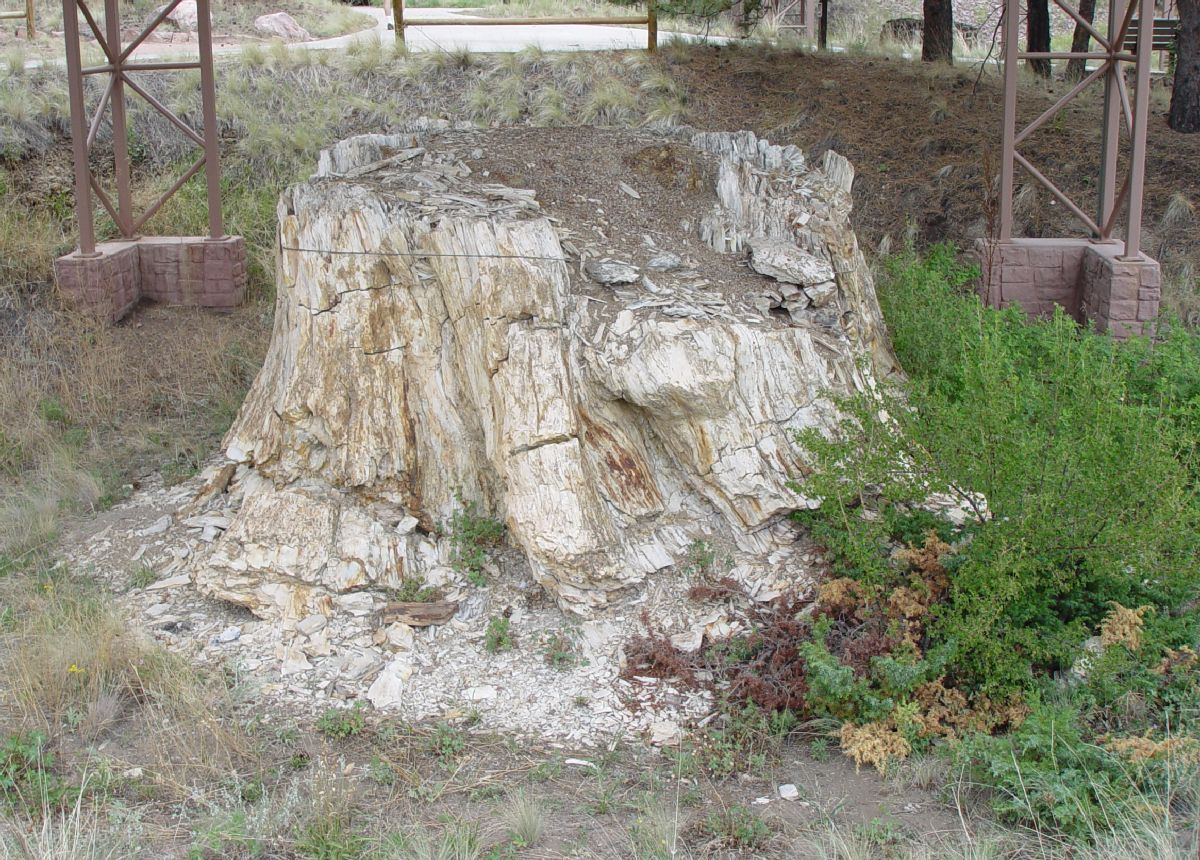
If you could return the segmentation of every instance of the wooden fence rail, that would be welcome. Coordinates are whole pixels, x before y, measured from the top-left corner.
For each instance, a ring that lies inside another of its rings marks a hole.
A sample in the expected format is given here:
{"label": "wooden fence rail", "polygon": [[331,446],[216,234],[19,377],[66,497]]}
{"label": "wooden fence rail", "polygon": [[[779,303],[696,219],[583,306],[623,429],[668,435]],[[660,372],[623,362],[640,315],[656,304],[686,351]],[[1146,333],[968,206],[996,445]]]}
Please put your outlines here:
{"label": "wooden fence rail", "polygon": [[17,19],[24,19],[26,23],[26,38],[32,39],[36,36],[34,12],[34,4],[33,0],[25,0],[25,7],[24,11],[20,11],[0,12],[0,20]]}
{"label": "wooden fence rail", "polygon": [[656,0],[647,0],[647,13],[643,16],[607,17],[536,17],[437,19],[417,19],[405,18],[404,0],[396,0],[393,7],[394,25],[398,41],[404,45],[406,27],[448,26],[507,26],[532,25],[647,25],[647,49],[651,54],[657,51],[658,34]]}

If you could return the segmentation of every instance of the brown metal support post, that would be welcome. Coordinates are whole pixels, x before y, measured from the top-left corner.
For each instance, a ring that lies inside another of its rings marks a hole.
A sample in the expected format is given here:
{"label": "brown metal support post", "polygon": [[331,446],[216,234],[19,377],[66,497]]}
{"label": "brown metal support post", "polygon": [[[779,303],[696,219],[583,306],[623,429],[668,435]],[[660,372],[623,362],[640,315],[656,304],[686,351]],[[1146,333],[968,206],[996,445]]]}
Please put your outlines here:
{"label": "brown metal support post", "polygon": [[[1117,174],[1120,145],[1120,126],[1122,109],[1118,79],[1123,73],[1122,65],[1110,57],[1105,80],[1098,208],[1096,223],[1102,225],[1114,223],[1113,211],[1117,204]],[[1111,0],[1109,8],[1107,33],[1110,44],[1110,55],[1122,51],[1119,38],[1125,13],[1125,0]],[[1108,240],[1111,236],[1102,232],[1098,239]]]}
{"label": "brown metal support post", "polygon": [[105,38],[114,56],[111,76],[111,95],[109,100],[113,143],[115,176],[117,191],[117,226],[123,239],[133,239],[133,221],[130,162],[128,152],[128,136],[123,74],[120,62],[120,52],[121,38],[119,0],[105,0]]}
{"label": "brown metal support post", "polygon": [[1139,259],[1142,218],[1143,186],[1150,90],[1150,69],[1152,49],[1152,29],[1149,25],[1154,15],[1154,0],[1140,0],[1138,14],[1140,21],[1137,43],[1136,80],[1135,99],[1131,132],[1131,145],[1129,169],[1129,204],[1124,259]]}
{"label": "brown metal support post", "polygon": [[1003,15],[1003,33],[1004,93],[1000,187],[999,240],[1005,242],[1012,238],[1013,220],[1013,197],[1018,71],[1020,0],[1005,0]]}
{"label": "brown metal support post", "polygon": [[205,167],[207,190],[209,239],[216,240],[224,238],[221,208],[220,183],[221,179],[218,123],[216,109],[215,75],[213,60],[210,0],[197,0],[197,32],[199,45]]}
{"label": "brown metal support post", "polygon": [[79,227],[79,254],[85,256],[92,256],[96,254],[91,195],[85,115],[80,38],[76,0],[63,0],[65,49],[70,107],[73,150],[76,214]]}
{"label": "brown metal support post", "polygon": [[647,49],[649,53],[655,53],[657,50],[658,38],[657,40],[658,29],[656,0],[647,0],[647,20],[648,40]]}

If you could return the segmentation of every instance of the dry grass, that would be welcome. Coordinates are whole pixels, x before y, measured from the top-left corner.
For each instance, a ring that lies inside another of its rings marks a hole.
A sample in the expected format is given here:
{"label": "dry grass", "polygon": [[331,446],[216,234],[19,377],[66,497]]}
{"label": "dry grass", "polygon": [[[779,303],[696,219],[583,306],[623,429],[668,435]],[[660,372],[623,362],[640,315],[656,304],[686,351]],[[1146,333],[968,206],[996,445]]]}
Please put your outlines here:
{"label": "dry grass", "polygon": [[37,728],[53,739],[61,738],[65,727],[89,745],[118,735],[123,738],[111,766],[142,768],[158,796],[186,800],[193,792],[244,771],[255,762],[254,745],[228,718],[234,709],[230,690],[218,679],[199,673],[184,660],[140,639],[116,613],[109,598],[92,581],[57,568],[28,571],[0,579],[0,605],[6,606],[8,622],[0,631],[0,689],[5,706],[0,719],[7,732]]}

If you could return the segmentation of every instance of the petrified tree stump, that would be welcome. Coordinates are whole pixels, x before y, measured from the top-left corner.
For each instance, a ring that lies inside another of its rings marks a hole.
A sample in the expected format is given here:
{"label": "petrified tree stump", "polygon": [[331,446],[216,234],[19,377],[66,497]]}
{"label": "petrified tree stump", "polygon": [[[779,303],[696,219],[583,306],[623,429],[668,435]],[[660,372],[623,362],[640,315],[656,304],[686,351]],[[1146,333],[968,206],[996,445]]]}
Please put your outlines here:
{"label": "petrified tree stump", "polygon": [[811,167],[800,152],[739,133],[431,129],[405,135],[350,138],[323,155],[317,176],[285,192],[279,205],[278,304],[269,354],[224,445],[237,471],[241,505],[231,526],[196,570],[200,585],[265,617],[292,619],[337,608],[361,615],[383,606],[382,590],[416,574],[444,587],[460,583],[443,527],[465,502],[504,522],[536,578],[564,607],[596,607],[680,559],[692,540],[718,538],[751,553],[769,550],[763,530],[807,501],[790,487],[806,473],[795,432],[837,419],[829,397],[861,388],[892,367],[872,282],[849,223],[852,167],[832,151]]}

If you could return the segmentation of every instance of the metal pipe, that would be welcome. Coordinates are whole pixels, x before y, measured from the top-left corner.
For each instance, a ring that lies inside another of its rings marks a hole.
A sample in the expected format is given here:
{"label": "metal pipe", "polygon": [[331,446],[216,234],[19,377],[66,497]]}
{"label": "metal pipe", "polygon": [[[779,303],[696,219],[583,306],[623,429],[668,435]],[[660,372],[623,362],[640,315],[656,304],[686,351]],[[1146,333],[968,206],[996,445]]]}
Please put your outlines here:
{"label": "metal pipe", "polygon": [[[111,80],[112,95],[109,100],[118,212],[120,216],[118,223],[124,239],[133,239],[133,234],[127,230],[132,223],[132,204],[131,173],[128,149],[128,131],[123,78],[118,54]],[[115,51],[119,50],[121,38],[119,0],[105,0],[105,21],[108,41]]]}
{"label": "metal pipe", "polygon": [[1005,0],[1003,25],[1004,93],[1000,190],[1000,211],[999,238],[1002,243],[1012,239],[1013,216],[1012,212],[1015,148],[1016,105],[1018,78],[1017,60],[1019,32],[1019,0]]}
{"label": "metal pipe", "polygon": [[[1116,182],[1120,144],[1120,99],[1117,79],[1122,73],[1120,63],[1109,63],[1105,78],[1099,184],[1096,223],[1103,224],[1110,222],[1116,198]],[[1124,0],[1110,0],[1108,19],[1109,42],[1113,47],[1121,45],[1118,36],[1121,31],[1120,22],[1125,14]]]}
{"label": "metal pipe", "polygon": [[122,65],[122,70],[126,72],[188,70],[193,69],[200,69],[202,65],[201,61],[172,62],[127,63]]}
{"label": "metal pipe", "polygon": [[210,0],[197,0],[198,23],[197,32],[199,42],[203,119],[204,126],[203,131],[207,190],[209,239],[216,240],[224,237],[221,208],[220,187],[220,167],[219,134],[216,106],[215,78],[213,64]]}
{"label": "metal pipe", "polygon": [[190,127],[133,80],[126,78],[125,83],[181,131],[186,136],[199,146],[203,147],[205,145],[203,137]]}
{"label": "metal pipe", "polygon": [[1139,259],[1142,221],[1143,187],[1150,91],[1150,67],[1152,47],[1152,28],[1145,25],[1152,19],[1154,12],[1154,0],[1141,0],[1139,15],[1142,24],[1139,28],[1137,43],[1136,86],[1133,121],[1131,129],[1131,146],[1129,168],[1130,194],[1124,259]]}
{"label": "metal pipe", "polygon": [[1105,72],[1105,66],[1094,71],[1078,83],[1067,93],[1016,136],[1014,145],[1019,145],[1030,135],[1056,114],[1071,100],[1080,92]]}
{"label": "metal pipe", "polygon": [[83,91],[83,78],[81,72],[80,38],[76,0],[63,0],[63,18],[68,90],[71,113],[71,124],[74,170],[76,216],[79,228],[79,253],[84,256],[94,256],[96,252],[90,188],[90,173],[87,148],[87,129],[85,125],[85,107]]}
{"label": "metal pipe", "polygon": [[1014,160],[1018,163],[1027,171],[1061,203],[1075,215],[1093,232],[1099,234],[1100,230],[1099,226],[1088,216],[1046,177],[1027,160],[1018,153],[1014,153]]}
{"label": "metal pipe", "polygon": [[95,139],[102,124],[105,110],[111,97],[114,80],[111,78],[94,113],[87,136],[87,141],[86,146],[89,152],[94,143]]}
{"label": "metal pipe", "polygon": [[166,191],[157,199],[135,223],[134,228],[140,230],[180,188],[203,168],[206,163],[206,156],[203,155]]}

